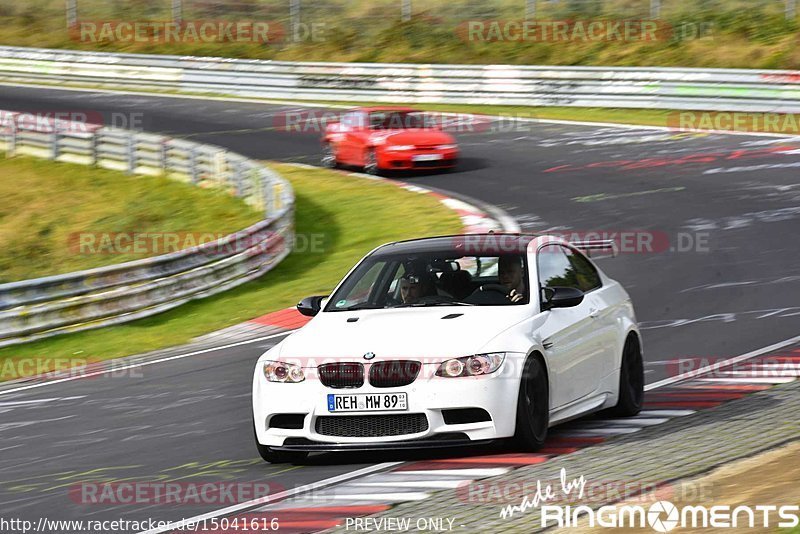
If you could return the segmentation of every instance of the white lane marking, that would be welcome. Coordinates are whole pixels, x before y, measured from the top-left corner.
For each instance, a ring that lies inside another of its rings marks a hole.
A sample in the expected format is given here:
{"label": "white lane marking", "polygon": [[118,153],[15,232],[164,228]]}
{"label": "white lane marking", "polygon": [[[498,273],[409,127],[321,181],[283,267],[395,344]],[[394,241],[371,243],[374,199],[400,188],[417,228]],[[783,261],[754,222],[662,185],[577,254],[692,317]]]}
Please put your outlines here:
{"label": "white lane marking", "polygon": [[178,530],[184,530],[186,526],[205,520],[237,512],[254,506],[266,504],[282,500],[299,494],[318,490],[376,472],[392,468],[403,463],[401,462],[387,462],[370,466],[348,473],[343,474],[302,486],[235,505],[226,508],[168,524],[162,527],[141,532],[140,534],[156,534]]}
{"label": "white lane marking", "polygon": [[559,431],[557,435],[567,437],[579,437],[590,436],[607,435],[630,434],[638,432],[643,429],[639,427],[618,427],[616,428],[594,428],[583,430],[576,429],[572,430]]}
{"label": "white lane marking", "polygon": [[371,475],[357,482],[380,482],[385,484],[389,483],[402,482],[428,481],[432,480],[445,481],[468,481],[485,476],[479,473],[471,472],[465,474],[460,472],[448,473],[440,473],[444,470],[432,469],[431,470],[422,472],[395,471]]}
{"label": "white lane marking", "polygon": [[[592,421],[593,423],[608,424],[612,425],[615,423],[624,424],[624,426],[653,426],[661,424],[670,420],[670,418],[641,418],[637,417],[633,417],[622,420],[608,419],[604,419]],[[622,422],[628,423],[626,425]]]}
{"label": "white lane marking", "polygon": [[[382,504],[387,504],[423,500],[429,498],[431,494],[423,492],[405,492],[383,493],[356,493],[342,494],[338,492],[343,488],[337,486],[336,493],[324,494],[315,494],[307,497],[309,500],[319,502],[328,502],[346,500],[358,500],[374,502],[378,502]],[[373,492],[374,488],[368,491]]]}
{"label": "white lane marking", "polygon": [[[311,500],[307,498],[298,497],[263,507],[253,509],[252,512],[268,511],[273,512],[279,510],[293,510],[299,508],[320,508],[327,507],[329,503]],[[339,507],[374,505],[373,501],[354,500],[341,500],[336,502],[336,506]]]}
{"label": "white lane marking", "polygon": [[452,475],[476,478],[481,478],[497,476],[504,474],[512,470],[509,468],[467,468],[463,469],[434,469],[422,471],[398,471],[395,473],[400,473],[408,475],[421,475],[430,476],[431,474],[442,475]]}
{"label": "white lane marking", "polygon": [[[239,342],[221,346],[209,348],[154,360],[134,363],[114,368],[114,372],[157,364],[176,360],[243,345],[255,343],[288,335],[295,330],[273,334],[259,338]],[[94,372],[23,386],[16,388],[3,391],[0,391],[0,395],[4,395],[65,382],[106,374],[109,370],[105,369]]]}
{"label": "white lane marking", "polygon": [[681,417],[690,415],[697,412],[694,410],[644,410],[640,412],[639,416],[643,416],[647,417],[652,416],[659,417],[657,416],[672,417]]}
{"label": "white lane marking", "polygon": [[63,401],[74,400],[84,398],[87,396],[81,395],[80,396],[76,396],[53,398],[40,399],[23,401],[16,401],[0,402],[0,406],[15,406],[30,405],[50,402],[57,401]]}
{"label": "white lane marking", "polygon": [[25,427],[33,425],[40,423],[47,423],[69,419],[76,417],[76,415],[65,416],[51,419],[35,420],[31,421],[13,422],[4,423],[0,424],[0,432],[7,430]]}
{"label": "white lane marking", "polygon": [[615,423],[611,421],[602,422],[600,421],[586,421],[579,424],[569,428],[576,430],[589,430],[593,432],[596,430],[608,430],[612,431],[621,430],[626,433],[629,430],[636,432],[643,429],[646,425],[638,425],[634,423]]}
{"label": "white lane marking", "polygon": [[730,378],[717,378],[697,379],[701,382],[727,384],[783,384],[795,381],[795,377],[754,378],[736,378],[732,377]]}
{"label": "white lane marking", "polygon": [[644,391],[649,391],[663,387],[689,378],[696,377],[701,374],[711,371],[717,371],[721,368],[727,367],[762,355],[794,344],[800,343],[800,335],[795,337],[767,346],[727,360],[722,364],[718,363],[714,365],[711,365],[676,376],[662,380],[646,386]]}
{"label": "white lane marking", "polygon": [[[428,480],[406,481],[392,481],[388,480],[383,482],[354,482],[347,485],[347,487],[368,487],[379,488],[389,486],[395,488],[408,488],[431,489],[454,489],[473,481],[469,479],[463,479],[459,480]],[[337,489],[343,487],[345,487],[340,485]]]}
{"label": "white lane marking", "polygon": [[800,369],[789,370],[785,369],[776,370],[764,369],[755,369],[750,371],[722,371],[718,373],[715,373],[715,376],[724,377],[751,377],[755,378],[774,377],[778,378],[791,377],[800,377]]}

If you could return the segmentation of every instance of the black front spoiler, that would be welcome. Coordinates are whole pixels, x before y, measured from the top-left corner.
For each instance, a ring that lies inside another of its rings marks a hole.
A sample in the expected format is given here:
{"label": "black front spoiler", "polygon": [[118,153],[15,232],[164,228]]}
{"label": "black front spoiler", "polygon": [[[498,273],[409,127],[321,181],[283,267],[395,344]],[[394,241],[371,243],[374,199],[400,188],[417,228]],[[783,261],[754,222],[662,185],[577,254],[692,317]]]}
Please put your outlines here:
{"label": "black front spoiler", "polygon": [[280,446],[270,446],[271,450],[280,451],[319,452],[397,450],[432,449],[471,446],[481,446],[490,444],[496,441],[492,439],[486,440],[452,439],[429,439],[427,440],[414,440],[378,443],[330,443],[307,440],[303,443],[293,443]]}

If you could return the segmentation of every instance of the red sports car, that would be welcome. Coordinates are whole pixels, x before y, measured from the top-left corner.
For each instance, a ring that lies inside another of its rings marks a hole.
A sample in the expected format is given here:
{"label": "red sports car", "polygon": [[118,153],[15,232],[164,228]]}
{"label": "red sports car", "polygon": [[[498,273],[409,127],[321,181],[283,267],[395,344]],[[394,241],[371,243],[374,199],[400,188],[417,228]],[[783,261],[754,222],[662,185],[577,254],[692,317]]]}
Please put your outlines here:
{"label": "red sports car", "polygon": [[360,167],[367,173],[374,174],[394,170],[429,169],[446,169],[456,166],[459,150],[453,137],[441,129],[441,122],[422,111],[406,107],[387,106],[355,109],[344,113],[338,122],[327,124],[323,139],[322,165],[331,168],[341,164]]}

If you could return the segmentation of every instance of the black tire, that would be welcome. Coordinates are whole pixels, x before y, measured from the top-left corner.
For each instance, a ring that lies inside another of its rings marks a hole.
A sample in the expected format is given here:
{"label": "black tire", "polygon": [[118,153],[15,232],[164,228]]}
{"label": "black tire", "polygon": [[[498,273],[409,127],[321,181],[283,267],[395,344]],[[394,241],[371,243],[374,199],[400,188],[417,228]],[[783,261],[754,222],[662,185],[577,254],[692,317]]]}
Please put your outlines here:
{"label": "black tire", "polygon": [[382,173],[378,165],[376,152],[374,148],[368,148],[365,154],[364,161],[364,165],[363,169],[364,173],[375,176],[378,176]]}
{"label": "black tire", "polygon": [[610,410],[611,414],[618,417],[629,417],[637,415],[642,409],[644,397],[644,377],[643,362],[640,342],[636,335],[630,334],[626,340],[623,353],[620,372],[619,397],[617,405]]}
{"label": "black tire", "polygon": [[300,463],[307,459],[308,453],[299,451],[277,451],[270,447],[259,443],[255,430],[255,426],[253,426],[255,443],[260,456],[265,461],[272,464],[291,463]]}
{"label": "black tire", "polygon": [[520,385],[517,407],[515,441],[520,448],[527,451],[535,451],[542,447],[546,439],[549,425],[549,386],[545,369],[543,364],[539,358],[532,356],[526,361]]}
{"label": "black tire", "polygon": [[330,143],[324,143],[322,146],[322,154],[320,160],[321,167],[333,169],[338,168],[338,164],[334,150]]}

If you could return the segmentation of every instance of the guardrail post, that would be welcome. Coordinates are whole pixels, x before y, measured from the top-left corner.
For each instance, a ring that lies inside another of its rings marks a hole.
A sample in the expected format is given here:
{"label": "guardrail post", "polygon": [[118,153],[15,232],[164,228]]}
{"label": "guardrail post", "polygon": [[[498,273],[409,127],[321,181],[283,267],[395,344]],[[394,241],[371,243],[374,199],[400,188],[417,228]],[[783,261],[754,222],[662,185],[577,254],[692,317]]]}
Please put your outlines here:
{"label": "guardrail post", "polygon": [[661,6],[661,0],[651,0],[650,5],[650,19],[656,19],[660,18]]}
{"label": "guardrail post", "polygon": [[268,178],[264,172],[259,176],[262,192],[263,204],[263,208],[268,217],[273,211],[273,198],[272,200],[273,193],[273,189]]}
{"label": "guardrail post", "polygon": [[525,11],[525,19],[535,19],[536,15],[536,0],[526,0]]}
{"label": "guardrail post", "polygon": [[12,118],[10,121],[8,138],[7,141],[7,147],[6,154],[8,158],[15,157],[16,153],[17,137],[17,129],[16,120]]}
{"label": "guardrail post", "polygon": [[180,24],[183,20],[183,4],[182,0],[172,0],[171,12],[172,18],[172,22]]}
{"label": "guardrail post", "polygon": [[234,181],[235,185],[236,197],[242,198],[244,193],[244,189],[243,180],[244,180],[243,173],[243,162],[237,162],[234,166]]}
{"label": "guardrail post", "polygon": [[92,133],[90,140],[90,166],[98,166],[98,147],[99,143],[98,140],[99,136],[99,132],[96,131]]}
{"label": "guardrail post", "polygon": [[301,7],[300,0],[289,0],[289,19],[291,36],[291,40],[294,41],[299,34],[299,29],[301,22]]}
{"label": "guardrail post", "polygon": [[51,136],[51,152],[50,159],[57,160],[59,156],[59,148],[58,144],[59,140],[59,134],[57,129],[54,124],[53,130]]}
{"label": "guardrail post", "polygon": [[796,0],[785,0],[785,15],[788,20],[792,20],[796,18],[796,13],[797,9]]}
{"label": "guardrail post", "polygon": [[166,140],[162,140],[160,150],[160,166],[162,174],[166,176],[168,169],[168,149]]}
{"label": "guardrail post", "polygon": [[197,156],[196,149],[194,146],[189,149],[189,166],[191,181],[192,184],[198,184]]}
{"label": "guardrail post", "polygon": [[412,14],[412,0],[401,0],[401,20],[404,22],[410,21]]}
{"label": "guardrail post", "polygon": [[66,26],[68,30],[73,28],[77,26],[77,0],[66,0]]}
{"label": "guardrail post", "polygon": [[134,174],[135,172],[137,162],[136,159],[136,142],[135,135],[130,134],[128,135],[127,152],[128,167],[127,172],[129,174]]}

